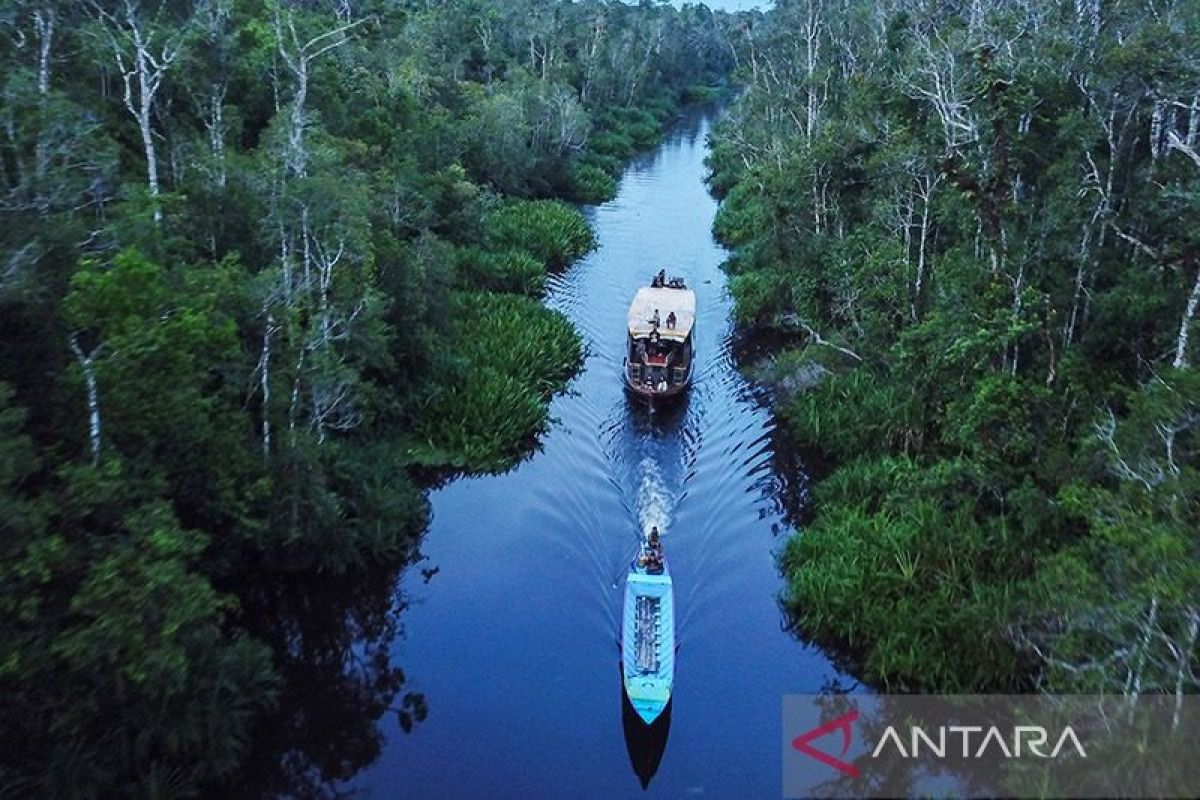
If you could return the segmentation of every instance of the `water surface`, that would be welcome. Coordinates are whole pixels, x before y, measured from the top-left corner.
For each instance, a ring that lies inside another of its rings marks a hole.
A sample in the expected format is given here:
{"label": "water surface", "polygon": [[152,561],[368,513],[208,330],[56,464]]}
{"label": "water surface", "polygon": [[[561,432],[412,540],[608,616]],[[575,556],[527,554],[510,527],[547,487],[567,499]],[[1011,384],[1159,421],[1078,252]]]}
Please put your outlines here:
{"label": "water surface", "polygon": [[[384,739],[381,755],[349,787],[368,797],[557,796],[779,797],[781,694],[853,689],[854,682],[790,632],[777,600],[782,584],[775,559],[788,528],[784,515],[798,483],[794,458],[776,451],[773,417],[761,393],[740,375],[734,362],[731,306],[720,265],[727,254],[710,236],[716,202],[705,192],[703,163],[711,115],[699,114],[683,122],[659,149],[631,165],[613,202],[586,210],[597,232],[599,249],[554,280],[546,303],[568,315],[587,341],[589,354],[582,372],[551,408],[556,421],[534,456],[506,475],[459,479],[432,494],[433,521],[420,546],[422,561],[399,579],[403,632],[391,645],[393,661],[403,667],[406,690],[423,694],[429,716],[405,733],[390,713],[378,722]],[[660,528],[676,586],[678,648],[675,693],[668,722],[649,732],[623,717],[618,643],[622,580],[641,533],[653,524]],[[660,267],[685,278],[697,294],[697,381],[689,397],[673,408],[652,413],[624,393],[621,382],[626,309],[632,294]]]}

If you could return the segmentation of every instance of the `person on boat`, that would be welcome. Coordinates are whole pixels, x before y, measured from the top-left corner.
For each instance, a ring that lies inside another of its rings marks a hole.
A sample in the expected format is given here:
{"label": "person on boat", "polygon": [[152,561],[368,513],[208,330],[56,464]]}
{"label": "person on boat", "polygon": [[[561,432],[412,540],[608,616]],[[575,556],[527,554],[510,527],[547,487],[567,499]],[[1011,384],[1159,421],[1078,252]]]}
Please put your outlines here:
{"label": "person on boat", "polygon": [[676,314],[672,310],[668,315],[666,319],[666,327],[669,329],[675,329],[677,322],[677,318]]}
{"label": "person on boat", "polygon": [[650,320],[650,322],[653,328],[658,328],[660,324],[660,311],[656,308]]}
{"label": "person on boat", "polygon": [[657,360],[661,353],[659,332],[656,328],[650,334],[648,338],[648,352],[651,360]]}
{"label": "person on boat", "polygon": [[641,364],[645,364],[647,359],[647,353],[646,342],[639,340],[636,348],[635,355],[637,362]]}
{"label": "person on boat", "polygon": [[663,288],[666,282],[665,269],[661,269],[654,277],[652,280],[652,288]]}
{"label": "person on boat", "polygon": [[653,526],[647,540],[647,543],[639,557],[638,561],[639,565],[651,572],[661,571],[663,564],[663,560],[659,535],[657,526]]}
{"label": "person on boat", "polygon": [[663,557],[660,539],[658,530],[656,526],[652,526],[651,532],[648,537],[648,547],[647,552],[648,558],[647,569],[651,572],[661,572],[663,565]]}

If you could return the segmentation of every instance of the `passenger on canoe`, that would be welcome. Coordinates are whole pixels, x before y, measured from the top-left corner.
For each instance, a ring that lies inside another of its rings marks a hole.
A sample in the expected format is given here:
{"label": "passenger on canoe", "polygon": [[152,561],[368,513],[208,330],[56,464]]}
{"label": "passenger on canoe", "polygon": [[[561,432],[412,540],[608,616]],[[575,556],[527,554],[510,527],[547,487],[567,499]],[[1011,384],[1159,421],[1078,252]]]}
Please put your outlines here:
{"label": "passenger on canoe", "polygon": [[661,548],[661,544],[657,527],[653,526],[648,537],[647,545],[640,556],[638,561],[640,566],[644,567],[648,572],[655,573],[661,572],[663,568],[663,558]]}

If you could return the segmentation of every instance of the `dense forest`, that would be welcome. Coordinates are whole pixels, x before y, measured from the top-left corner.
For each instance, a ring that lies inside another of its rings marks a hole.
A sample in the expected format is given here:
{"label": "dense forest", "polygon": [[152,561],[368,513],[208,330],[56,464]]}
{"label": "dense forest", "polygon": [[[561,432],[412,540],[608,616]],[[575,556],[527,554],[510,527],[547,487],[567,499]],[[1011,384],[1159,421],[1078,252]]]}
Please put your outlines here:
{"label": "dense forest", "polygon": [[767,22],[750,32],[741,75],[748,88],[722,124],[710,161],[713,188],[726,197],[716,230],[736,251],[728,266],[741,323],[789,342],[756,372],[775,388],[788,435],[830,465],[815,476],[812,513],[783,554],[788,603],[803,634],[838,647],[870,682],[889,689],[955,691],[1019,689],[1127,694],[1197,692],[1200,620],[1200,384],[1195,317],[1200,298],[1200,110],[1200,4],[1186,0],[935,0],[781,0]]}
{"label": "dense forest", "polygon": [[386,602],[316,643],[293,614],[297,602],[336,619],[340,607],[324,590],[341,583],[350,594],[370,589],[353,571],[369,563],[403,562],[425,520],[424,482],[448,472],[503,469],[523,456],[547,422],[547,404],[582,360],[582,342],[564,318],[538,302],[547,276],[592,248],[592,232],[570,202],[610,197],[625,159],[653,143],[680,103],[711,96],[737,65],[736,19],[701,7],[611,2],[372,0],[2,0],[0,9],[0,498],[0,685],[6,708],[0,732],[0,796],[183,796],[219,786],[268,745],[275,777],[256,776],[265,791],[302,795],[370,760],[371,728],[325,731],[356,749],[355,761],[334,750],[306,756],[285,739],[286,728],[318,725],[298,711],[282,725],[263,723],[286,696],[300,694],[295,666],[318,647],[304,688],[341,687],[347,661],[370,662],[343,692],[371,715],[394,710],[407,728],[424,716],[420,697],[396,697],[404,677],[350,643],[389,623]]}

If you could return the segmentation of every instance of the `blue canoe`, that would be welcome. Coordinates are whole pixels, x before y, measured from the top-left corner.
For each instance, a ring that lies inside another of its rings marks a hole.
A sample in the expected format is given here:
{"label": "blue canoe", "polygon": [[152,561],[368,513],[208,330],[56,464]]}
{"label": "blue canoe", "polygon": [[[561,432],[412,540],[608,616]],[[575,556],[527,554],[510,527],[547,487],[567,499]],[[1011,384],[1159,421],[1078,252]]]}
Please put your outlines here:
{"label": "blue canoe", "polygon": [[622,618],[622,668],[625,691],[634,710],[645,723],[650,724],[660,715],[670,700],[673,685],[675,648],[673,586],[665,561],[659,574],[650,574],[635,561],[627,577]]}

